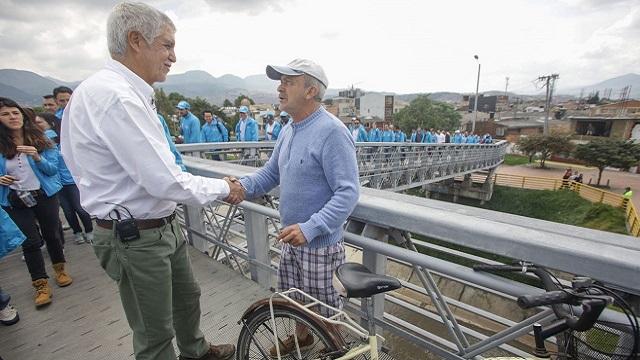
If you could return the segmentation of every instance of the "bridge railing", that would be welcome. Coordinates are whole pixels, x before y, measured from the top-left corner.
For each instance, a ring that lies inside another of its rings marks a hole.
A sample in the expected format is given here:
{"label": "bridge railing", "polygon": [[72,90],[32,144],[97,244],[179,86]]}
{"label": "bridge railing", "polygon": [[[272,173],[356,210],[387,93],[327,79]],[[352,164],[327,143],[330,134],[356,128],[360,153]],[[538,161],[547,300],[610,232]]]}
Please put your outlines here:
{"label": "bridge railing", "polygon": [[[495,167],[502,163],[508,142],[501,141],[494,144],[455,144],[445,143],[441,144],[413,143],[376,143],[362,142],[356,143],[356,148],[361,184],[372,188],[399,191],[478,171]],[[256,167],[264,165],[273,152],[274,142],[233,142],[228,143],[181,144],[176,147],[184,154],[197,157]]]}
{"label": "bridge railing", "polygon": [[[523,259],[567,273],[590,276],[629,294],[640,294],[640,262],[640,245],[631,237],[559,224],[373,189],[362,188],[358,205],[346,225],[345,242],[349,249],[349,260],[361,262],[373,271],[398,277],[404,285],[403,290],[385,295],[377,295],[374,300],[377,323],[390,338],[389,345],[395,354],[413,346],[421,352],[427,349],[438,358],[463,359],[487,351],[490,347],[473,350],[473,343],[488,338],[491,334],[523,320],[512,301],[518,295],[541,292],[541,290],[526,284],[484,273],[478,273],[450,257],[476,262],[496,263],[492,260],[454,248],[461,246],[514,259]],[[254,202],[245,201],[235,208],[220,203],[204,208],[185,207],[181,217],[190,243],[233,268],[244,273],[266,288],[273,288],[280,250],[274,239],[279,227],[277,188],[270,196]],[[224,176],[240,177],[255,170],[249,167],[188,157],[184,160],[190,172],[199,175],[220,178]],[[520,344],[500,345],[501,351],[527,357],[526,334]],[[456,310],[450,317],[440,316],[434,298],[434,291],[442,294],[436,297]],[[408,239],[414,240],[419,252],[400,247]],[[360,314],[358,301],[351,301],[350,308],[355,315]],[[500,302],[501,306],[485,307],[488,297]],[[607,317],[615,322],[618,314],[608,310]],[[534,320],[549,320],[540,312]],[[438,244],[421,240],[426,238],[440,240]],[[477,331],[478,324],[491,332]],[[437,257],[433,253],[445,253],[448,257]]]}

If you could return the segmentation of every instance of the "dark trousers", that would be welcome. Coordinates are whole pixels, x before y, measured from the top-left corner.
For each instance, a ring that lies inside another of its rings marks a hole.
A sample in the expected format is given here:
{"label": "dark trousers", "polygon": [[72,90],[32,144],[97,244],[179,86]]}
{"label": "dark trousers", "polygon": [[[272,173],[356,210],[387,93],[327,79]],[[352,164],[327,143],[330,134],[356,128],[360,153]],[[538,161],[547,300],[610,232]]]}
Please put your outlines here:
{"label": "dark trousers", "polygon": [[[60,222],[58,214],[59,204],[57,195],[48,198],[43,191],[40,195],[36,196],[37,203],[34,207],[28,208],[21,208],[3,207],[4,209],[27,238],[22,245],[23,252],[27,266],[33,280],[48,278],[45,268],[44,261],[41,249],[42,239],[46,242],[48,252],[53,264],[61,263],[65,262],[60,235]],[[41,232],[42,236],[38,230],[38,223]]]}
{"label": "dark trousers", "polygon": [[63,185],[62,189],[58,192],[59,200],[65,217],[74,234],[83,232],[77,217],[79,217],[82,223],[85,233],[89,233],[93,231],[93,227],[90,215],[81,207],[79,191],[75,184],[71,184],[69,185]]}

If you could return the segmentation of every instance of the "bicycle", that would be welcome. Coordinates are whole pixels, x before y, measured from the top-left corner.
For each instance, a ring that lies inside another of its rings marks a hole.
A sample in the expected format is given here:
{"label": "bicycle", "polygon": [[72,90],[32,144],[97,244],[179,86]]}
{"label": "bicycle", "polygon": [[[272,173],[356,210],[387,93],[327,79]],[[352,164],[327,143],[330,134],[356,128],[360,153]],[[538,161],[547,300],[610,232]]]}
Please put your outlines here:
{"label": "bicycle", "polygon": [[[238,359],[282,359],[280,348],[283,336],[294,335],[295,351],[287,357],[297,359],[322,359],[345,360],[367,353],[371,359],[378,359],[378,341],[373,315],[371,296],[400,288],[401,284],[395,278],[383,275],[374,274],[361,264],[346,263],[338,267],[334,276],[334,286],[343,297],[361,297],[366,310],[368,330],[364,329],[342,311],[329,306],[297,289],[290,289],[254,303],[242,316],[239,322],[243,325],[237,345]],[[632,311],[615,293],[585,277],[574,278],[571,288],[563,288],[550,272],[541,267],[522,262],[519,266],[503,265],[475,265],[474,271],[514,271],[536,274],[541,280],[547,292],[537,295],[524,295],[517,298],[518,305],[523,308],[551,306],[552,316],[540,316],[540,320],[549,318],[554,319],[546,327],[532,321],[524,322],[491,337],[467,347],[463,353],[458,354],[456,358],[470,359],[514,338],[513,334],[522,333],[522,329],[532,325],[535,341],[532,359],[547,359],[551,356],[544,341],[556,335],[559,359],[638,359],[638,323]],[[598,321],[600,313],[615,300],[628,316],[628,327],[624,328],[617,324],[606,324]],[[295,335],[296,322],[305,325],[318,341],[303,347]],[[610,334],[604,344],[594,344],[594,337],[584,339],[587,331],[595,328],[598,332]],[[341,334],[333,330],[335,326],[342,326],[360,339],[354,343],[348,343]],[[332,311],[333,315],[324,317],[310,309],[315,306],[320,306]],[[290,298],[291,294],[299,294],[307,300],[305,306]],[[617,336],[615,351],[606,351],[613,336]],[[574,315],[572,306],[581,306],[579,316]],[[630,337],[632,345],[628,344]]]}
{"label": "bicycle", "polygon": [[[640,336],[637,318],[626,302],[611,290],[587,277],[574,277],[570,288],[562,286],[561,282],[550,272],[544,268],[523,262],[518,265],[473,265],[475,271],[502,271],[528,273],[534,274],[541,280],[546,293],[534,295],[524,295],[517,298],[518,305],[524,310],[541,306],[550,306],[556,319],[546,326],[537,323],[533,324],[535,346],[532,359],[549,359],[552,353],[546,349],[545,341],[555,335],[558,359],[638,359],[638,344]],[[615,303],[623,311],[628,321],[627,325],[617,322],[608,323],[599,319],[604,309]],[[575,310],[582,313],[578,316],[574,315]],[[492,358],[505,360],[516,358]],[[576,310],[573,306],[580,306]]]}
{"label": "bicycle", "polygon": [[[287,355],[287,358],[302,359],[324,359],[343,360],[352,359],[363,354],[368,354],[372,360],[378,359],[378,337],[383,338],[376,334],[371,296],[401,288],[401,284],[396,278],[372,273],[363,265],[355,263],[345,263],[337,267],[333,277],[333,284],[340,295],[346,298],[361,298],[366,311],[368,330],[361,326],[343,311],[323,303],[298,289],[293,288],[283,292],[276,292],[268,298],[257,301],[246,310],[239,322],[243,325],[237,344],[237,359],[282,359],[281,351],[282,339],[293,335],[295,343],[295,351]],[[295,331],[296,323],[303,324],[317,341],[310,345],[302,347]],[[359,338],[359,345],[351,346],[335,329],[338,325],[343,327]],[[324,316],[310,309],[318,305],[334,315]],[[302,296],[306,301],[302,304],[291,298],[295,294]]]}

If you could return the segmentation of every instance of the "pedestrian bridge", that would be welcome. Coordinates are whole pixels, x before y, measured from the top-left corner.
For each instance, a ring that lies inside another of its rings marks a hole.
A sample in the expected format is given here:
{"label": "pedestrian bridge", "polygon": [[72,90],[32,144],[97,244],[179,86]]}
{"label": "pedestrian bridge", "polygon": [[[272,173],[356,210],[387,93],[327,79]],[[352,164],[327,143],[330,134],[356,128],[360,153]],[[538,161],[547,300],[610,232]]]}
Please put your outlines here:
{"label": "pedestrian bridge", "polygon": [[[469,266],[473,263],[493,264],[511,259],[525,260],[557,270],[563,282],[572,274],[589,276],[619,290],[629,302],[637,304],[640,293],[640,244],[636,238],[427,199],[376,189],[362,188],[358,204],[345,226],[345,240],[349,261],[361,262],[374,272],[398,277],[403,285],[402,290],[374,296],[376,322],[386,339],[383,350],[397,359],[474,359],[478,356],[510,355],[530,357],[532,338],[530,332],[532,322],[549,323],[552,319],[549,309],[526,313],[520,311],[513,300],[517,295],[539,293],[540,289],[525,283],[485,273],[474,272]],[[54,302],[47,308],[34,311],[28,271],[17,253],[0,262],[0,284],[14,296],[14,304],[20,309],[22,321],[11,327],[0,327],[0,356],[6,359],[132,359],[131,338],[114,284],[104,274],[88,246],[67,244],[67,254],[76,283],[68,288],[54,288]],[[233,206],[219,202],[203,208],[181,206],[178,216],[192,249],[194,270],[202,288],[202,329],[210,340],[234,342],[240,329],[237,322],[242,310],[255,299],[266,296],[275,285],[280,249],[275,237],[281,225],[278,212],[278,193],[276,189],[263,198]],[[254,167],[228,162],[213,161],[202,157],[185,156],[185,164],[190,172],[207,177],[242,176],[255,171]],[[505,343],[491,341],[506,328],[518,329]],[[359,301],[352,299],[346,307],[356,317],[362,314]],[[611,321],[620,321],[620,313],[608,310],[604,316]]]}
{"label": "pedestrian bridge", "polygon": [[[372,188],[399,191],[454,178],[482,170],[490,171],[502,163],[507,145],[507,141],[500,141],[494,144],[457,144],[447,143],[437,144],[415,143],[355,143],[359,167],[361,185]],[[263,165],[271,155],[275,142],[230,142],[222,143],[183,144],[177,146],[180,152],[187,155],[203,158],[216,159],[230,163],[259,167]]]}

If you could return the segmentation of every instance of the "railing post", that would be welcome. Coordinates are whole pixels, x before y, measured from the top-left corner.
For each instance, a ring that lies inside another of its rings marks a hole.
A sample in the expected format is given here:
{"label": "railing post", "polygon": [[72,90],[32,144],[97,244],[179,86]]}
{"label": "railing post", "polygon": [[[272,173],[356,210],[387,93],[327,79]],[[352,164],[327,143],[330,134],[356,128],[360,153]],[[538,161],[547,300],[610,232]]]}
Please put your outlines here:
{"label": "railing post", "polygon": [[205,239],[199,236],[193,234],[192,230],[202,234],[206,234],[205,217],[204,219],[203,208],[184,205],[183,204],[185,217],[185,224],[187,228],[187,237],[188,243],[198,250],[209,255],[211,255],[210,251],[213,245]]}
{"label": "railing post", "polygon": [[267,216],[245,209],[244,212],[246,238],[248,255],[251,261],[249,265],[250,269],[251,279],[259,284],[266,289],[271,288],[271,275],[269,270],[262,266],[256,265],[253,260],[268,267],[271,261],[269,253],[269,247],[267,235]]}
{"label": "railing post", "polygon": [[[386,264],[387,258],[385,255],[381,255],[371,250],[363,249],[363,255],[362,262],[369,270],[377,274],[386,274]],[[362,235],[369,238],[375,239],[382,242],[388,242],[388,235],[386,229],[366,224]],[[375,295],[372,297],[374,313],[374,317],[377,319],[382,320],[384,312],[384,293]],[[376,327],[376,332],[381,333],[381,327]],[[365,314],[367,309],[364,306],[361,309]],[[367,325],[366,321],[361,321],[363,326]]]}

